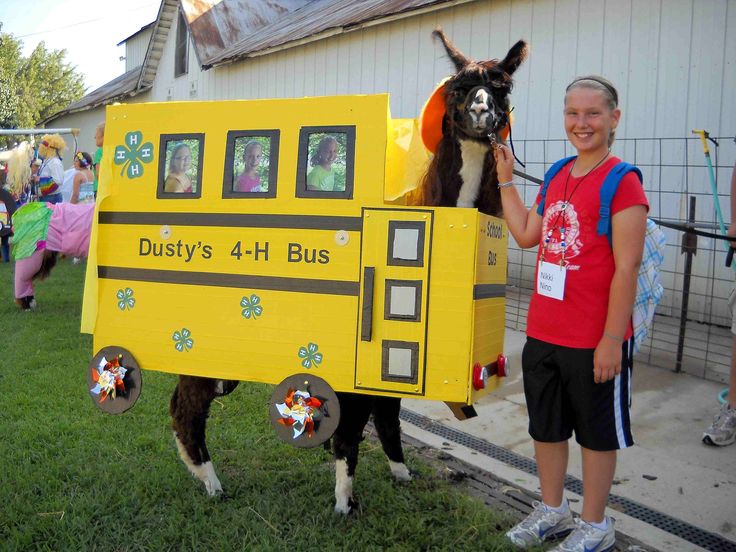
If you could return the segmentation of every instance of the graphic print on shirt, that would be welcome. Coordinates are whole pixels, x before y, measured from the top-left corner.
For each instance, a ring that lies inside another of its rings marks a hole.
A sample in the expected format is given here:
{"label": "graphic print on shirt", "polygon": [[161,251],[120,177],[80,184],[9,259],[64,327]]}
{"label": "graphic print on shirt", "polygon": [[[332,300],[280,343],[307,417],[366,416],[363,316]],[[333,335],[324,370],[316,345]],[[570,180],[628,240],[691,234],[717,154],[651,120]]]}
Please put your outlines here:
{"label": "graphic print on shirt", "polygon": [[561,236],[561,228],[564,228],[565,245],[564,250],[564,257],[568,270],[580,269],[579,265],[569,264],[570,260],[580,254],[583,244],[580,238],[580,222],[573,204],[558,200],[546,208],[543,220],[542,236],[548,236],[549,230],[553,230],[549,241],[546,245],[544,256],[544,261],[556,263],[561,259],[563,251]]}

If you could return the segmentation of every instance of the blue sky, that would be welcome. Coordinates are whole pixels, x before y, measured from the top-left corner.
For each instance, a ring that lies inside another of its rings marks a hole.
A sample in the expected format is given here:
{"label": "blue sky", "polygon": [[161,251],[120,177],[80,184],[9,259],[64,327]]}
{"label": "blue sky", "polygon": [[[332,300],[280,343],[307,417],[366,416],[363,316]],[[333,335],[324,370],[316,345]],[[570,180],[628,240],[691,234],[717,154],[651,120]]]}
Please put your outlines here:
{"label": "blue sky", "polygon": [[47,48],[58,50],[63,48],[67,50],[67,59],[84,76],[88,92],[124,73],[126,63],[118,58],[125,55],[124,46],[116,47],[117,43],[154,20],[158,12],[160,0],[131,0],[124,2],[104,0],[2,0],[0,10],[0,20],[3,32],[12,34],[24,43],[23,55],[29,55],[40,41],[44,41]]}

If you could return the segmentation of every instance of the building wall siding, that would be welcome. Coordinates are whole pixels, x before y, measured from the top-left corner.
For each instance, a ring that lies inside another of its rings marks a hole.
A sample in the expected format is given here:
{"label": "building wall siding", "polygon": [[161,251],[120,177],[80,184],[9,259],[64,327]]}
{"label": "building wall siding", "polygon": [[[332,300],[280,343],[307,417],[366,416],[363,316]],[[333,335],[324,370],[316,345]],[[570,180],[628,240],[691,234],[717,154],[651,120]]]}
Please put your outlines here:
{"label": "building wall siding", "polygon": [[125,42],[125,71],[128,71],[143,64],[152,32],[152,28],[139,33]]}

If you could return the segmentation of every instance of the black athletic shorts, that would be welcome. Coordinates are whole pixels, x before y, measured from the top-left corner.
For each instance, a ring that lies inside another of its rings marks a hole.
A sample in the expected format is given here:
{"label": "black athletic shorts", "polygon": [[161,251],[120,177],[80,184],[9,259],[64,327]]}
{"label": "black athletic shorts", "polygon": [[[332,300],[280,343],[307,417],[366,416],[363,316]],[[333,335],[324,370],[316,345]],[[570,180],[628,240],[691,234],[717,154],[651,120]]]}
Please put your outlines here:
{"label": "black athletic shorts", "polygon": [[591,450],[604,451],[621,449],[633,445],[630,424],[631,383],[633,340],[622,343],[622,370],[614,379],[604,383],[594,383],[593,363],[594,349],[578,349],[554,345],[528,337],[522,355],[523,380],[529,419],[529,432],[532,438],[541,442],[559,442],[568,440],[575,433],[576,441],[582,446]]}

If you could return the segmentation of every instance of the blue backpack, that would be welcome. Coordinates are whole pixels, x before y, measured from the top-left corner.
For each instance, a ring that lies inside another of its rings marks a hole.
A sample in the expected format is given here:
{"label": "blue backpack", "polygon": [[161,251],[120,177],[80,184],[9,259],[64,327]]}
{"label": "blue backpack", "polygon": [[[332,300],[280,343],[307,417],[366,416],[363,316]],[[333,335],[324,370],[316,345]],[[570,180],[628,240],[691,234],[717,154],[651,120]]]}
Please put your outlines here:
{"label": "blue backpack", "polygon": [[[666,242],[664,234],[654,221],[648,218],[644,244],[643,256],[638,275],[637,288],[632,318],[634,333],[634,351],[637,352],[647,336],[652,323],[656,308],[663,296],[664,290],[659,274],[659,268],[663,261]],[[643,183],[642,172],[635,166],[621,161],[609,171],[600,189],[600,199],[599,218],[596,229],[597,234],[607,236],[610,245],[612,242],[612,230],[610,206],[621,179],[630,172],[634,172]],[[543,217],[547,188],[552,179],[563,167],[576,158],[576,155],[556,161],[546,172],[540,192],[541,200],[536,211]]]}

